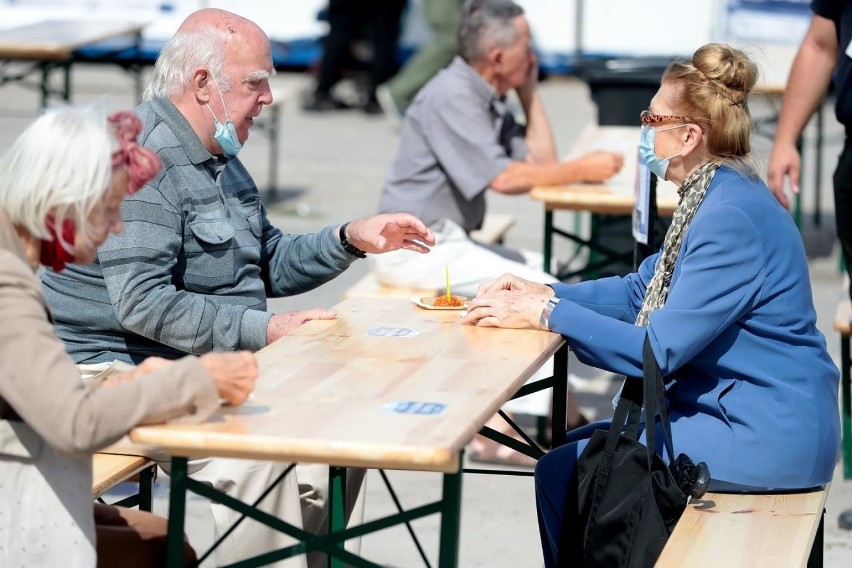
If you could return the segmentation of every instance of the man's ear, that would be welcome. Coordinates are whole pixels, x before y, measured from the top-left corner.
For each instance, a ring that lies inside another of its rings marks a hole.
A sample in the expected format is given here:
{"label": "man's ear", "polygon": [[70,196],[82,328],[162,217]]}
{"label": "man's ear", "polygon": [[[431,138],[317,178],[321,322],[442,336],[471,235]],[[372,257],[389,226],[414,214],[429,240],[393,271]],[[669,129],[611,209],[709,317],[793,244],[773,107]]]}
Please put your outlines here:
{"label": "man's ear", "polygon": [[193,70],[191,78],[191,87],[194,95],[199,103],[209,103],[210,99],[210,92],[211,86],[210,81],[210,74],[208,68],[200,67]]}
{"label": "man's ear", "polygon": [[503,60],[504,56],[504,50],[499,47],[493,47],[488,53],[488,60],[490,65],[492,69],[496,72],[502,69]]}

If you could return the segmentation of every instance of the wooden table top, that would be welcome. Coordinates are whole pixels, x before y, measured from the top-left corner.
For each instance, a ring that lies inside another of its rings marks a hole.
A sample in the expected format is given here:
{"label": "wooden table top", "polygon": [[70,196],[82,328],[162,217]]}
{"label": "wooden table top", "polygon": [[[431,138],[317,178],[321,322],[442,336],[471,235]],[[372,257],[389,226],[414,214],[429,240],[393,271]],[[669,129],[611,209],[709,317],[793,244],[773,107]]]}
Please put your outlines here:
{"label": "wooden table top", "polygon": [[74,50],[84,46],[117,37],[139,34],[146,24],[128,22],[108,21],[52,20],[4,30],[0,30],[0,59],[11,59],[41,61],[68,61]]}
{"label": "wooden table top", "polygon": [[161,447],[168,454],[190,457],[207,455],[240,458],[326,463],[334,465],[449,472],[459,471],[459,451],[497,410],[564,342],[558,334],[540,331],[481,328],[461,325],[459,311],[425,310],[404,299],[378,298],[349,298],[334,308],[339,319],[309,322],[257,353],[261,375],[252,398],[240,407],[224,407],[205,424],[137,427],[129,435],[134,442]]}
{"label": "wooden table top", "polygon": [[[608,150],[622,153],[624,157],[624,164],[620,173],[604,183],[575,183],[563,185],[534,187],[530,193],[531,198],[544,202],[548,210],[566,210],[583,211],[595,213],[627,215],[632,213],[635,197],[635,185],[640,131],[639,127],[603,126],[591,125],[585,129],[566,158],[573,159],[595,150]],[[671,182],[658,180],[657,189],[657,201],[659,214],[665,216],[672,215],[677,205],[677,186]]]}

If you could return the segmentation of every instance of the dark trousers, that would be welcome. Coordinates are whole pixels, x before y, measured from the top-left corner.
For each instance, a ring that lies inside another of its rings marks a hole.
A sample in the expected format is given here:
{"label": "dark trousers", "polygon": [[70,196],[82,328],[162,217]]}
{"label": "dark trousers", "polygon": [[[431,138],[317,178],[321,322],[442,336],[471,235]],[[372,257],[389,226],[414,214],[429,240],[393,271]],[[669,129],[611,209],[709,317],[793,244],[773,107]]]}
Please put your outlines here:
{"label": "dark trousers", "polygon": [[[94,514],[96,534],[97,568],[153,568],[165,566],[167,554],[167,519],[143,511],[94,503]],[[197,560],[195,552],[184,537],[184,566],[194,566]]]}
{"label": "dark trousers", "polygon": [[373,100],[376,86],[385,82],[394,74],[397,68],[396,53],[397,44],[400,33],[400,18],[406,0],[330,0],[328,8],[329,31],[324,41],[322,59],[320,65],[316,93],[321,94],[329,94],[331,89],[341,78],[344,69],[350,61],[350,50],[353,42],[363,31],[373,48],[373,59],[370,65],[370,83],[368,87],[368,98]]}
{"label": "dark trousers", "polygon": [[[846,141],[833,177],[837,235],[840,243],[843,257],[847,272],[852,278],[852,140],[847,136]],[[852,283],[849,292],[852,298]]]}
{"label": "dark trousers", "polygon": [[570,481],[576,467],[577,460],[595,429],[609,430],[611,422],[607,420],[593,423],[567,432],[564,445],[552,450],[540,459],[535,469],[535,486],[537,513],[545,567],[552,568],[556,566],[560,538],[566,509],[569,504],[569,494]]}

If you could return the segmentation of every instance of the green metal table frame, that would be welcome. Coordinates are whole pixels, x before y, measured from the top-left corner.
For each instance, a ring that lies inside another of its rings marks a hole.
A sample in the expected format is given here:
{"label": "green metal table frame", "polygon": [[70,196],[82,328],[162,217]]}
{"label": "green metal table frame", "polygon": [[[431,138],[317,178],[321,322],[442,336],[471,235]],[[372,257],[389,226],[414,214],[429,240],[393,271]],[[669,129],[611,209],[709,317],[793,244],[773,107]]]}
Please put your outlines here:
{"label": "green metal table frame", "polygon": [[153,509],[153,485],[156,475],[156,463],[142,469],[138,474],[139,478],[139,483],[138,492],[113,503],[107,503],[102,496],[97,498],[98,503],[130,508],[137,507],[143,511],[151,512]]}
{"label": "green metal table frame", "polygon": [[[188,474],[188,458],[172,456],[168,525],[168,567],[181,567],[183,562],[183,542],[187,492],[191,492],[226,506],[241,514],[241,518],[200,557],[199,564],[207,559],[215,548],[247,517],[292,537],[299,542],[290,546],[237,562],[229,566],[244,568],[261,566],[312,551],[319,551],[327,554],[329,568],[342,568],[344,564],[358,568],[382,568],[378,564],[346,551],[343,545],[346,540],[359,537],[405,523],[426,566],[430,565],[410,524],[414,520],[436,514],[441,514],[438,568],[454,568],[458,566],[458,553],[460,538],[462,479],[464,473],[479,473],[521,475],[533,475],[525,472],[462,469],[452,473],[443,473],[442,499],[404,511],[383,471],[379,470],[396,505],[397,513],[350,528],[345,528],[344,511],[345,468],[330,466],[328,507],[330,511],[328,535],[317,536],[256,508],[262,501],[293,470],[294,465],[289,466],[254,503],[248,504],[233,498],[207,484],[191,479]],[[554,356],[554,375],[523,386],[513,398],[517,398],[549,388],[553,389],[552,404],[553,422],[551,436],[557,446],[564,438],[567,408],[567,381],[568,347],[564,343]],[[544,454],[543,450],[515,425],[508,421],[524,437],[525,443],[485,427],[479,433],[535,458]]]}
{"label": "green metal table frame", "polygon": [[[113,55],[127,49],[128,45],[123,45],[112,51],[107,51],[96,58],[83,56],[76,50],[72,50],[66,60],[38,60],[0,59],[0,86],[13,82],[20,83],[25,86],[33,86],[28,79],[31,75],[38,75],[37,88],[40,94],[39,103],[39,109],[46,109],[52,96],[68,104],[71,99],[71,71],[73,64],[81,62],[113,62]],[[127,35],[129,46],[138,50],[141,43],[141,32]],[[51,79],[59,71],[61,78],[58,85]],[[13,70],[7,70],[14,65],[19,67]],[[137,90],[140,82],[137,78]],[[100,43],[96,41],[93,45]]]}
{"label": "green metal table frame", "polygon": [[[583,278],[593,278],[603,268],[614,263],[631,263],[633,258],[633,251],[618,251],[606,246],[601,242],[600,233],[602,223],[600,214],[591,213],[591,222],[590,237],[586,239],[564,229],[559,228],[554,225],[554,211],[547,209],[545,213],[543,252],[544,250],[544,271],[553,274],[560,280],[567,280],[576,276]],[[568,269],[555,273],[551,271],[551,260],[553,253],[553,246],[554,236],[560,236],[570,240],[577,244],[579,248],[586,248],[589,252],[589,257],[587,263],[579,269]],[[609,217],[617,217],[610,213]]]}
{"label": "green metal table frame", "polygon": [[850,342],[852,338],[848,335],[841,334],[841,414],[842,436],[843,468],[843,473],[844,479],[852,479],[852,394],[850,394],[850,383],[852,383],[852,355],[850,355]]}

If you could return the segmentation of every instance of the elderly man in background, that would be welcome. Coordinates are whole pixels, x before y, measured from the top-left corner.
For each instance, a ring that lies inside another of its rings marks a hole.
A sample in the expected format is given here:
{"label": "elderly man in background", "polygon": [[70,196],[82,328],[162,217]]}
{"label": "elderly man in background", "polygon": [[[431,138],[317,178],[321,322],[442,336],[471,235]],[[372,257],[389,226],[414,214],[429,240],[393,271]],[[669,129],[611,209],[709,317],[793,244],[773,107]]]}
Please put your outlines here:
{"label": "elderly man in background", "polygon": [[[603,181],[620,171],[624,157],[611,152],[594,152],[571,161],[559,162],[551,128],[539,94],[537,60],[531,48],[530,28],[522,8],[510,0],[470,0],[464,5],[459,35],[458,54],[452,62],[422,88],[406,111],[399,149],[381,196],[379,211],[407,211],[425,221],[436,234],[436,244],[428,257],[399,251],[371,259],[371,266],[380,281],[390,285],[435,288],[444,287],[445,265],[452,276],[453,290],[462,295],[474,296],[479,285],[509,272],[539,283],[554,283],[557,279],[543,271],[541,254],[473,241],[468,234],[482,225],[486,211],[486,194],[491,191],[508,195],[523,195],[536,185],[551,185],[582,181]],[[480,461],[533,465],[535,461],[507,448],[479,439],[468,455]],[[505,409],[518,413],[547,415],[548,401],[546,392],[508,403]],[[518,126],[506,103],[506,95],[513,90],[517,93],[526,118],[526,127]],[[572,392],[569,396],[569,427],[584,424]],[[533,379],[551,375],[547,365]],[[505,429],[501,420],[493,420],[488,426]]]}
{"label": "elderly man in background", "polygon": [[[190,15],[160,53],[150,85],[137,112],[145,124],[139,142],[154,151],[165,165],[160,174],[121,207],[126,231],[103,244],[93,265],[71,267],[61,274],[47,270],[42,278],[58,334],[77,363],[89,364],[115,360],[137,362],[152,354],[168,358],[219,350],[258,350],[308,320],[335,318],[335,313],[322,309],[272,315],[267,310],[267,299],[306,292],[337,276],[359,257],[404,248],[417,253],[426,252],[435,239],[425,225],[409,214],[380,215],[301,235],[286,234],[270,224],[255,183],[236,156],[263,106],[273,102],[268,78],[274,73],[268,37],[254,22],[222,10],[204,9]],[[317,533],[324,529],[328,470],[324,465],[297,467],[298,490],[291,479],[277,486],[261,503],[267,512]],[[197,462],[194,474],[245,502],[254,502],[288,465],[216,458]],[[217,563],[227,563],[292,544],[291,538],[246,519],[217,551]],[[222,535],[240,515],[220,505],[212,504],[215,533]],[[351,512],[362,487],[363,470],[349,471],[346,512]],[[320,565],[323,558],[310,558],[310,565]],[[363,503],[356,508],[356,516],[363,516]]]}
{"label": "elderly man in background", "polygon": [[[510,0],[471,0],[465,4],[459,35],[459,53],[449,65],[424,86],[406,112],[398,153],[393,163],[378,206],[381,212],[404,211],[414,214],[432,227],[438,241],[428,258],[401,251],[371,259],[371,265],[381,281],[393,285],[439,288],[443,286],[444,266],[449,265],[455,291],[472,296],[480,284],[509,271],[537,281],[552,282],[555,278],[527,264],[533,255],[473,242],[468,233],[481,227],[485,216],[487,190],[509,195],[526,194],[533,186],[606,180],[621,170],[623,156],[607,152],[594,152],[571,161],[559,162],[552,132],[539,93],[537,60],[531,48],[530,28],[522,8]],[[516,91],[526,117],[526,127],[517,125],[505,101],[510,90]]]}

